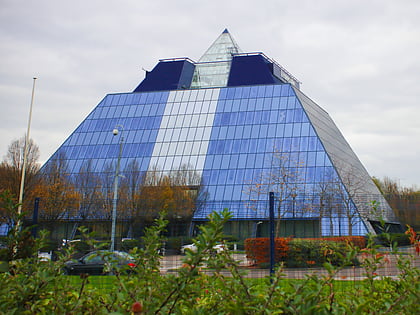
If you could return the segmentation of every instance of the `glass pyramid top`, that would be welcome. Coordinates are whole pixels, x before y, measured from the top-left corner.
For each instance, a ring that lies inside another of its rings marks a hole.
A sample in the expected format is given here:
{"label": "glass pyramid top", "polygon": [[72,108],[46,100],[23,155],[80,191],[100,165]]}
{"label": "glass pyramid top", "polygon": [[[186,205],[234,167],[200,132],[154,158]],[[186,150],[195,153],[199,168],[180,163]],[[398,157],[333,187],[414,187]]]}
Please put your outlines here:
{"label": "glass pyramid top", "polygon": [[207,50],[199,60],[199,62],[207,62],[230,61],[232,58],[232,54],[240,53],[241,52],[240,48],[226,28]]}
{"label": "glass pyramid top", "polygon": [[221,87],[225,87],[227,85],[230,69],[233,54],[241,53],[241,50],[226,28],[207,50],[199,60],[196,66],[193,77],[191,88]]}

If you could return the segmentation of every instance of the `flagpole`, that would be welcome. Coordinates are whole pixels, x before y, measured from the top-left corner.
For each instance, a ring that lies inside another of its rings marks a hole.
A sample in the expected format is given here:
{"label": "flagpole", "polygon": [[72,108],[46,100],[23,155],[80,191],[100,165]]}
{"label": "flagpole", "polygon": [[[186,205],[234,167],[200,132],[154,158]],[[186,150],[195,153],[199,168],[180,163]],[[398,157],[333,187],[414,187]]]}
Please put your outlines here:
{"label": "flagpole", "polygon": [[[18,209],[18,215],[20,216],[22,211],[22,207],[24,191],[24,184],[26,172],[27,160],[28,152],[29,148],[30,134],[30,130],[32,115],[33,102],[34,102],[35,83],[37,78],[35,76],[33,79],[33,83],[31,99],[29,115],[27,130],[27,132],[25,136],[25,141],[23,159],[23,163],[21,175],[20,190],[19,194]],[[20,223],[20,219],[19,218],[17,224],[19,227]]]}

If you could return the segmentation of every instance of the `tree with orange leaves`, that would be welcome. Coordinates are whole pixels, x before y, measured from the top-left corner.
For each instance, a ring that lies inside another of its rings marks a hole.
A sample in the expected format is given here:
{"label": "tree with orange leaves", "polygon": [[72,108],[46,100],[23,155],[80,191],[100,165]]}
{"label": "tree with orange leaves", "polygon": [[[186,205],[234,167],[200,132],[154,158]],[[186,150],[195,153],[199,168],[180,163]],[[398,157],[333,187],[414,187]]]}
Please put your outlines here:
{"label": "tree with orange leaves", "polygon": [[80,199],[80,195],[76,190],[67,172],[67,164],[63,155],[59,155],[46,165],[46,168],[41,170],[37,177],[37,183],[31,193],[31,198],[40,197],[39,219],[44,221],[45,226],[51,231],[52,231],[57,221],[69,216],[69,213],[76,214],[79,207]]}

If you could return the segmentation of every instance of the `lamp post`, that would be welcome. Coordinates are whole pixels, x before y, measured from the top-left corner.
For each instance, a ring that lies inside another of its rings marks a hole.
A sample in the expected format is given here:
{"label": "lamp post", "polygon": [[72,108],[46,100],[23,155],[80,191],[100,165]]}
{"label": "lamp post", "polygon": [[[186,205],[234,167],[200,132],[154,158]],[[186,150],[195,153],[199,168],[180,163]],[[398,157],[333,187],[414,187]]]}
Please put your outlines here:
{"label": "lamp post", "polygon": [[122,154],[123,144],[124,139],[122,134],[123,132],[123,126],[121,125],[117,125],[113,130],[113,135],[116,136],[119,134],[119,130],[121,129],[121,136],[119,146],[119,151],[116,168],[115,171],[114,181],[113,204],[112,217],[111,240],[111,246],[110,250],[113,251],[115,250],[115,244],[116,228],[117,210],[118,190],[120,171],[120,162]]}

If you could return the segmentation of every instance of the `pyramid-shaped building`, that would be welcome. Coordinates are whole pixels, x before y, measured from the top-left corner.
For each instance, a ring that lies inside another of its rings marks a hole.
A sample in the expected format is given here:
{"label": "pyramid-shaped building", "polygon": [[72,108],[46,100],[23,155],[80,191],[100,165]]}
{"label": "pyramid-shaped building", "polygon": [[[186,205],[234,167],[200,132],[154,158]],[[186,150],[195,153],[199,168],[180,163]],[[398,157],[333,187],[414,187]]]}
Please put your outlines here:
{"label": "pyramid-shaped building", "polygon": [[[276,216],[281,217],[283,234],[300,236],[363,235],[375,231],[377,222],[381,219],[392,225],[398,223],[391,209],[372,181],[369,175],[329,115],[300,90],[301,83],[283,67],[262,53],[243,53],[229,33],[226,29],[197,62],[184,58],[162,59],[132,92],[107,95],[65,141],[43,167],[43,171],[57,158],[65,159],[69,176],[75,179],[87,163],[91,173],[103,178],[112,178],[119,157],[121,175],[128,176],[134,161],[138,172],[144,173],[152,171],[167,174],[175,170],[187,169],[199,175],[199,182],[185,184],[192,189],[201,189],[192,219],[195,224],[205,221],[209,213],[227,208],[234,214],[229,226],[230,233],[245,237],[264,235],[268,220],[268,192],[273,191],[276,197]],[[99,207],[91,215],[101,218],[103,210]],[[120,129],[118,137],[112,134],[114,127]],[[372,207],[371,201],[376,201],[379,207]],[[74,214],[84,209],[74,209]]]}

